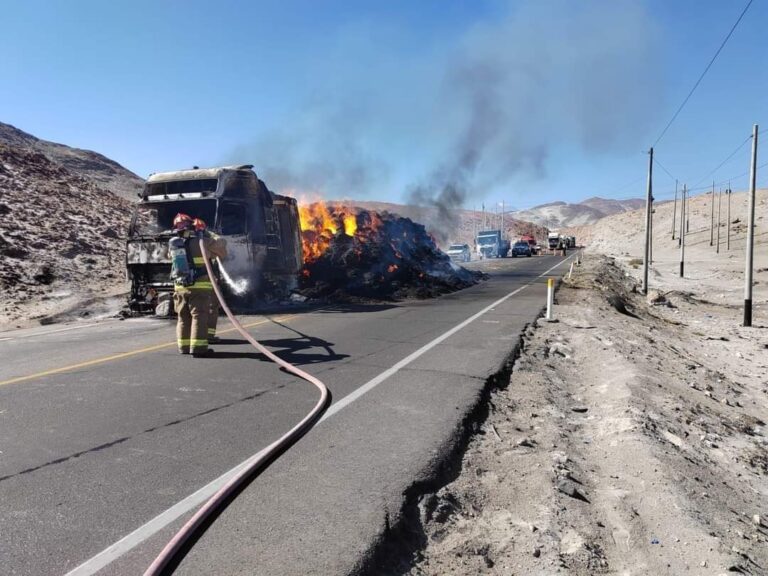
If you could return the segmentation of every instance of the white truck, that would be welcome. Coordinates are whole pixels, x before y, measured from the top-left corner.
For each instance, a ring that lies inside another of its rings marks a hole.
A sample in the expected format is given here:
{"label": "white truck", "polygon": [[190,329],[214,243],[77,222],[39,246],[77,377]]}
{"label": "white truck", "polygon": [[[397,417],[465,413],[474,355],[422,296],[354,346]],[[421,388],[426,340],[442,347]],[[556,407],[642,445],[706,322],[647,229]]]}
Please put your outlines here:
{"label": "white truck", "polygon": [[556,250],[560,244],[560,235],[558,231],[550,231],[548,234],[548,246],[550,250]]}
{"label": "white truck", "polygon": [[501,230],[490,230],[478,232],[476,239],[476,248],[478,256],[482,259],[487,258],[503,258],[507,256],[510,249],[510,242],[502,237]]}

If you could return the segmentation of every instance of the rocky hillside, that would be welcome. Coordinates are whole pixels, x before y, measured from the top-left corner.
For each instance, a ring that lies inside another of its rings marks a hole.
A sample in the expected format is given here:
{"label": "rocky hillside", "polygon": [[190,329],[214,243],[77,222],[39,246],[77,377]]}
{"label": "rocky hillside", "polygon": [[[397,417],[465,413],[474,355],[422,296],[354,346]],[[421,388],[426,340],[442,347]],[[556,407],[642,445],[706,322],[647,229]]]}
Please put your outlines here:
{"label": "rocky hillside", "polygon": [[130,203],[37,151],[0,144],[0,325],[21,325],[32,319],[41,319],[103,294],[124,290],[124,234],[130,214]]}
{"label": "rocky hillside", "polygon": [[554,202],[537,206],[527,210],[511,212],[511,216],[517,219],[531,222],[554,229],[568,227],[590,225],[607,216],[633,210],[644,206],[644,199],[615,200],[593,197],[579,203]]}
{"label": "rocky hillside", "polygon": [[50,160],[66,168],[72,173],[89,179],[102,188],[110,191],[130,201],[137,201],[137,192],[141,190],[143,183],[142,179],[116,162],[96,152],[74,148],[60,144],[39,139],[10,125],[0,122],[0,144],[4,144],[10,148],[29,150],[44,154]]}

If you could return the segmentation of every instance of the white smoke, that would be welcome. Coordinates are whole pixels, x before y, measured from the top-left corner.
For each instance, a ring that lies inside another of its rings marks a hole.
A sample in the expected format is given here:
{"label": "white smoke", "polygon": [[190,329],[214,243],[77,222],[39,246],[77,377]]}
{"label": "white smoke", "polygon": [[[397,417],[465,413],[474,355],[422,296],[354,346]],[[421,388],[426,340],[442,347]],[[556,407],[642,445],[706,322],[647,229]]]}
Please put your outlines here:
{"label": "white smoke", "polygon": [[241,295],[245,293],[248,289],[249,283],[247,279],[241,279],[237,281],[233,280],[224,267],[222,262],[219,262],[219,269],[223,278],[225,282],[236,295]]}

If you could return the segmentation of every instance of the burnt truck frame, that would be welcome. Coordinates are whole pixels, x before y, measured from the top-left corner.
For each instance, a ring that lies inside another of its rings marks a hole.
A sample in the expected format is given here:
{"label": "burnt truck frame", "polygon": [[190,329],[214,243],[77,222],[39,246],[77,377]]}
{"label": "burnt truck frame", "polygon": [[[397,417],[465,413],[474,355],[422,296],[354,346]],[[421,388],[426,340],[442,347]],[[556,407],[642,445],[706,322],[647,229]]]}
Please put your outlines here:
{"label": "burnt truck frame", "polygon": [[179,211],[205,221],[209,229],[227,241],[227,258],[221,263],[222,287],[233,305],[242,310],[256,310],[266,302],[281,299],[297,286],[299,272],[303,264],[300,224],[297,202],[294,198],[273,193],[257,176],[251,164],[204,169],[197,169],[152,174],[147,180],[134,209],[128,232],[126,255],[127,276],[131,285],[129,308],[136,313],[153,313],[160,316],[172,315],[171,297],[173,290],[168,242],[173,235],[172,220]]}

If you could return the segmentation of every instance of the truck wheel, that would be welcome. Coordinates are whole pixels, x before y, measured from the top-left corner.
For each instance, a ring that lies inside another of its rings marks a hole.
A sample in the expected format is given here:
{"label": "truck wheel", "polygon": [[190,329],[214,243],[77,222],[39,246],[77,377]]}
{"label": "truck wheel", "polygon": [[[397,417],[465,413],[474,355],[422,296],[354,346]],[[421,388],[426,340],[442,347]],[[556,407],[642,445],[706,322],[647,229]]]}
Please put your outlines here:
{"label": "truck wheel", "polygon": [[154,312],[155,316],[163,318],[168,318],[172,316],[173,310],[173,305],[172,300],[169,294],[164,294],[159,297],[159,300]]}

